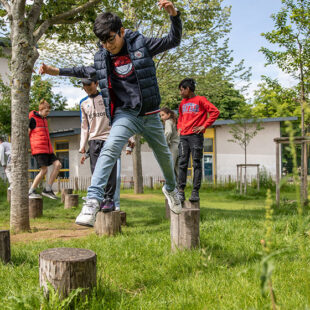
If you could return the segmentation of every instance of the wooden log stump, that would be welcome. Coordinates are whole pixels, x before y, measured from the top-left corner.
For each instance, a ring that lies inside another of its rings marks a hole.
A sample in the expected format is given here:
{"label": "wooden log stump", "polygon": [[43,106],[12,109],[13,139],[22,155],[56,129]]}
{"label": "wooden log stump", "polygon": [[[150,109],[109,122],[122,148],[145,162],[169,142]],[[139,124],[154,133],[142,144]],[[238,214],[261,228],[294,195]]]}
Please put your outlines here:
{"label": "wooden log stump", "polygon": [[171,221],[170,225],[171,243],[171,247],[172,251],[176,251],[178,249],[182,250],[183,249],[190,249],[199,246],[200,239],[199,238],[200,211],[200,209],[194,209],[184,208],[180,214],[176,214],[172,212],[170,214]]}
{"label": "wooden log stump", "polygon": [[89,293],[90,289],[96,286],[96,255],[92,250],[73,248],[53,248],[41,252],[39,255],[39,273],[40,287],[44,287],[44,291],[47,297],[48,295],[48,284],[49,282],[58,293],[60,298],[64,298],[68,296],[71,291],[78,288],[83,288],[83,295]]}
{"label": "wooden log stump", "polygon": [[7,202],[9,202],[10,204],[11,200],[11,190],[9,189],[7,189]]}
{"label": "wooden log stump", "polygon": [[34,218],[41,217],[43,214],[43,199],[41,198],[29,198],[29,216],[30,218]]}
{"label": "wooden log stump", "polygon": [[65,200],[64,207],[65,209],[69,209],[73,207],[77,207],[78,205],[78,201],[79,195],[77,194],[68,194],[65,196]]}
{"label": "wooden log stump", "polygon": [[170,211],[171,213],[170,208],[168,202],[168,201],[169,200],[165,199],[165,205],[166,215],[166,219],[170,219]]}
{"label": "wooden log stump", "polygon": [[71,194],[73,193],[73,189],[62,189],[61,192],[61,202],[64,203],[65,201],[65,197],[67,194]]}
{"label": "wooden log stump", "polygon": [[126,226],[126,212],[122,211],[120,211],[120,217],[121,225]]}
{"label": "wooden log stump", "polygon": [[200,209],[200,201],[195,202],[187,201],[187,200],[183,202],[182,205],[183,208],[189,208]]}
{"label": "wooden log stump", "polygon": [[99,236],[104,235],[115,235],[121,232],[121,224],[120,211],[111,211],[113,212],[108,212],[106,213],[102,212],[98,212],[96,218],[95,227],[95,231]]}
{"label": "wooden log stump", "polygon": [[7,263],[9,262],[11,258],[10,241],[10,234],[9,230],[0,230],[0,260],[5,263]]}

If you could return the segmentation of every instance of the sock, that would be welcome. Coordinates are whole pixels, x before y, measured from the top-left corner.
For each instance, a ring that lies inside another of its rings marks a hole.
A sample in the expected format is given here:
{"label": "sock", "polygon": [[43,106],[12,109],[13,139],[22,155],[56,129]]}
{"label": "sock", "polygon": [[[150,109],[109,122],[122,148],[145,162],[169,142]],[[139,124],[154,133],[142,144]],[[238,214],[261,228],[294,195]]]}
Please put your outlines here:
{"label": "sock", "polygon": [[29,194],[33,193],[35,189],[31,187],[29,190]]}
{"label": "sock", "polygon": [[48,184],[46,184],[46,188],[45,188],[47,192],[48,190],[48,192],[52,190],[52,185]]}

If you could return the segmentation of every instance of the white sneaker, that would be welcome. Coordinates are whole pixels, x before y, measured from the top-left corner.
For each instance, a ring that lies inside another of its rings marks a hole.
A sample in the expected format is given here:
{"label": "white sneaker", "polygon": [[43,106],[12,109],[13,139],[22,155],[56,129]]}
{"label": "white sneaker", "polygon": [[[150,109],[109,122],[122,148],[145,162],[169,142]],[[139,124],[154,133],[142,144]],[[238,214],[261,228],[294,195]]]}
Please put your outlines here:
{"label": "white sneaker", "polygon": [[167,191],[165,185],[164,187],[163,185],[162,190],[165,196],[168,201],[169,206],[171,211],[177,214],[180,214],[182,211],[182,205],[179,198],[178,191],[176,188],[171,192],[169,192]]}
{"label": "white sneaker", "polygon": [[29,196],[29,198],[41,198],[43,197],[39,194],[34,190],[34,191],[28,194]]}
{"label": "white sneaker", "polygon": [[96,217],[96,215],[100,208],[99,203],[96,199],[87,199],[83,204],[82,210],[76,219],[75,223],[79,225],[93,227],[95,223]]}
{"label": "white sneaker", "polygon": [[120,211],[120,206],[115,206],[115,211]]}

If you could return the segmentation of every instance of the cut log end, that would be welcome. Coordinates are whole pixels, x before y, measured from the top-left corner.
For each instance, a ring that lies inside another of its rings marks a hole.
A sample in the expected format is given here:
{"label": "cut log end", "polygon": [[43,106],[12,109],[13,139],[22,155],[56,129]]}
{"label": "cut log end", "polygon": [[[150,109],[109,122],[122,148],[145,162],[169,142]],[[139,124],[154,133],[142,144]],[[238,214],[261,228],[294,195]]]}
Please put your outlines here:
{"label": "cut log end", "polygon": [[79,288],[83,288],[83,294],[89,292],[91,288],[96,286],[96,255],[92,250],[73,248],[55,248],[46,250],[40,253],[39,258],[39,270],[40,286],[44,288],[44,292],[48,297],[48,282],[56,290],[61,298],[67,297],[72,290]]}

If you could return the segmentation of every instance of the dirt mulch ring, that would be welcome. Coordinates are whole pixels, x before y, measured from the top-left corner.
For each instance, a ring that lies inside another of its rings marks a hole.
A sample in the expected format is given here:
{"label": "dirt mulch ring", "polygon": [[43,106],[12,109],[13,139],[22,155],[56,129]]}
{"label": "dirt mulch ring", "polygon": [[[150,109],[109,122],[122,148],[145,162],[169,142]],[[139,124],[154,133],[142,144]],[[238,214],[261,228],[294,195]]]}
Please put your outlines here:
{"label": "dirt mulch ring", "polygon": [[75,224],[69,224],[65,229],[61,229],[51,228],[47,227],[47,223],[43,225],[36,225],[36,227],[32,227],[32,231],[24,233],[12,234],[10,237],[12,243],[23,243],[36,241],[49,240],[54,240],[59,239],[66,240],[74,238],[79,238],[87,236],[94,233],[94,229],[80,226]]}

